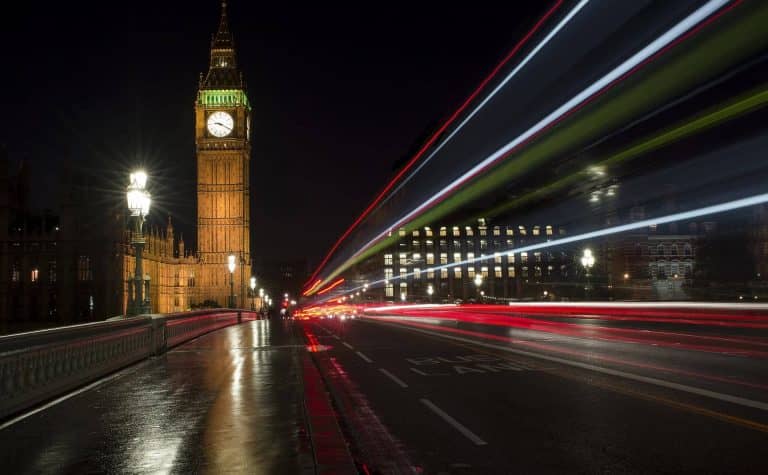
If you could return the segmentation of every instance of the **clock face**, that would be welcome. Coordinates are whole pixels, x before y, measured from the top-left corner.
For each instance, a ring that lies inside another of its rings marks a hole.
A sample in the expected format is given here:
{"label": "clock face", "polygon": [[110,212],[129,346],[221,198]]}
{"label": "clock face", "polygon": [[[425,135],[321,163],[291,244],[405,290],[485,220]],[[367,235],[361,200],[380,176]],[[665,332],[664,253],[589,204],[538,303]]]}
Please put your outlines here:
{"label": "clock face", "polygon": [[214,137],[226,137],[232,133],[234,122],[232,116],[226,112],[218,111],[209,115],[207,121],[207,129]]}

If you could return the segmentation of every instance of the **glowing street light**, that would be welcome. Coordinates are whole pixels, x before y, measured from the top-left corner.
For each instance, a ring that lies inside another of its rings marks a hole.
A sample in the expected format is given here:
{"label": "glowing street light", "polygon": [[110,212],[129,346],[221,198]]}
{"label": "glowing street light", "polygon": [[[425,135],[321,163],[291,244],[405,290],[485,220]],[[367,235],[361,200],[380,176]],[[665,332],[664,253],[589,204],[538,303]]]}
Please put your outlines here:
{"label": "glowing street light", "polygon": [[478,273],[479,274],[475,274],[474,281],[475,286],[479,296],[481,297],[484,296],[484,292],[480,289],[483,283],[483,279],[482,275]]}
{"label": "glowing street light", "polygon": [[591,290],[590,277],[590,270],[594,265],[596,260],[593,254],[591,249],[587,248],[583,250],[583,254],[580,260],[582,265],[585,269],[586,284],[585,289],[585,297],[588,298],[589,296],[589,291]]}
{"label": "glowing street light", "polygon": [[234,289],[234,273],[236,266],[236,256],[232,254],[228,256],[228,268],[230,275],[230,303],[229,308],[235,308]]}
{"label": "glowing street light", "polygon": [[256,281],[256,277],[252,276],[251,276],[250,280],[251,298],[251,311],[255,310],[254,303],[255,295]]}
{"label": "glowing street light", "polygon": [[401,299],[404,303],[406,301],[407,297],[407,296],[406,292],[401,292]]}
{"label": "glowing street light", "polygon": [[142,254],[145,243],[143,235],[143,225],[146,217],[149,213],[151,204],[151,194],[146,190],[147,174],[140,170],[129,174],[129,184],[126,191],[127,206],[130,214],[134,219],[135,226],[131,241],[135,251],[135,269],[132,289],[130,289],[127,315],[133,315],[150,313],[151,309],[149,294],[149,279],[144,279]]}

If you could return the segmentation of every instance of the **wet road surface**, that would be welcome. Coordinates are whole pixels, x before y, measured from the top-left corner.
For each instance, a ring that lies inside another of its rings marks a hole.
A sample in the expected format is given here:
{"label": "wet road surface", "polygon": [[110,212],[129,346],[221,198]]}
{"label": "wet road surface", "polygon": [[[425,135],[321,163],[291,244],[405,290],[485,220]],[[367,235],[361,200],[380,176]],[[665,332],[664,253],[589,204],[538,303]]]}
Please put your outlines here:
{"label": "wet road surface", "polygon": [[13,474],[34,473],[240,473],[259,474],[310,473],[313,468],[312,454],[303,424],[300,354],[305,348],[294,336],[288,322],[258,320],[230,327],[208,334],[178,347],[163,355],[122,371],[102,384],[43,410],[0,430],[1,473]]}
{"label": "wet road surface", "polygon": [[[768,444],[768,395],[763,386],[768,383],[766,359],[531,332],[466,325],[451,328],[415,327],[372,320],[325,320],[304,321],[303,327],[329,349],[315,354],[342,407],[347,406],[348,432],[356,436],[356,455],[372,468],[392,469],[394,459],[402,459],[418,473],[768,473],[768,462],[763,453]],[[707,391],[767,405],[752,407],[707,396]],[[652,383],[650,378],[705,391],[694,393]],[[560,358],[563,362],[505,351],[501,348],[521,349],[530,353]],[[609,370],[601,373],[577,365],[590,364]],[[480,337],[471,332],[492,334],[494,339]],[[640,376],[631,380],[613,371]],[[382,445],[394,456],[382,456]],[[372,436],[370,426],[378,427]]]}

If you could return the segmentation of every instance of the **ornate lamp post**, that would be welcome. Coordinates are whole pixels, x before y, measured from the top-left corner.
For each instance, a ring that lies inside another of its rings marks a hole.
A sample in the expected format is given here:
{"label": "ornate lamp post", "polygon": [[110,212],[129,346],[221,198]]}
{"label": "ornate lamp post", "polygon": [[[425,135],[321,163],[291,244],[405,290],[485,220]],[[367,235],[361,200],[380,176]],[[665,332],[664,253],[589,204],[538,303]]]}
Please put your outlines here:
{"label": "ornate lamp post", "polygon": [[236,266],[236,255],[228,255],[228,268],[230,275],[230,301],[229,308],[235,308],[234,287],[234,273]]}
{"label": "ornate lamp post", "polygon": [[143,269],[142,254],[145,243],[143,235],[143,226],[145,218],[149,213],[151,202],[151,194],[146,190],[147,174],[143,171],[137,171],[129,175],[129,183],[126,194],[128,208],[135,225],[131,241],[135,251],[135,267],[134,278],[129,289],[128,315],[136,315],[150,313],[151,309],[149,291],[149,279],[146,280],[146,290],[143,275]]}
{"label": "ornate lamp post", "polygon": [[260,312],[263,312],[264,308],[265,298],[265,292],[263,288],[260,288],[259,291],[260,302],[259,309]]}
{"label": "ornate lamp post", "polygon": [[590,248],[585,248],[583,254],[580,260],[582,265],[585,269],[586,284],[585,289],[585,296],[588,300],[589,296],[589,291],[591,290],[590,277],[590,269],[594,266],[595,262],[595,258]]}
{"label": "ornate lamp post", "polygon": [[427,295],[428,293],[430,303],[432,303],[432,300],[434,292],[434,288],[432,284],[429,284],[427,288]]}
{"label": "ornate lamp post", "polygon": [[251,299],[251,311],[255,310],[254,303],[255,293],[256,283],[256,279],[253,275],[250,279]]}

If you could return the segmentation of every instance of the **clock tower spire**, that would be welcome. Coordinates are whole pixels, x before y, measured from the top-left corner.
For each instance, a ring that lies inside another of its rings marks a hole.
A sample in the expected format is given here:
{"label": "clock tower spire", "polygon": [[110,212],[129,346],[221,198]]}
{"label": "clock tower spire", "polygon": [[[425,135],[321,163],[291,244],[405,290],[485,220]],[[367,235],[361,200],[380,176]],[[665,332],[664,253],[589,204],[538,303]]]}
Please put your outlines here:
{"label": "clock tower spire", "polygon": [[229,301],[229,273],[227,269],[228,256],[235,255],[237,264],[233,277],[235,284],[235,304],[242,309],[247,301],[247,283],[250,277],[250,198],[249,185],[251,144],[250,139],[250,107],[242,74],[237,67],[234,39],[229,27],[227,1],[222,1],[219,26],[211,41],[209,70],[201,78],[195,106],[195,126],[197,169],[197,225],[200,278],[198,284],[202,296],[225,306]]}

